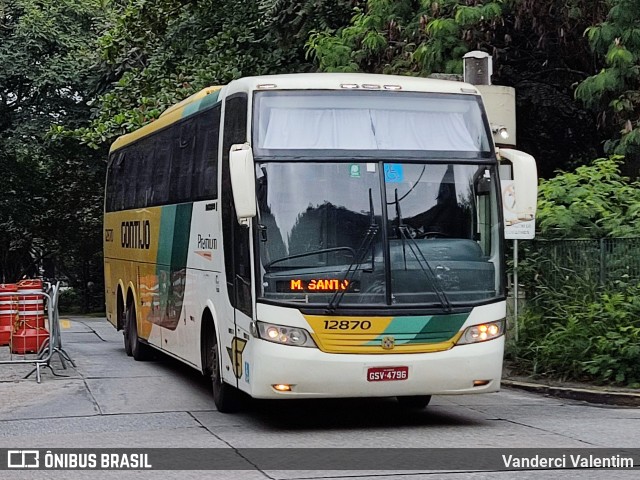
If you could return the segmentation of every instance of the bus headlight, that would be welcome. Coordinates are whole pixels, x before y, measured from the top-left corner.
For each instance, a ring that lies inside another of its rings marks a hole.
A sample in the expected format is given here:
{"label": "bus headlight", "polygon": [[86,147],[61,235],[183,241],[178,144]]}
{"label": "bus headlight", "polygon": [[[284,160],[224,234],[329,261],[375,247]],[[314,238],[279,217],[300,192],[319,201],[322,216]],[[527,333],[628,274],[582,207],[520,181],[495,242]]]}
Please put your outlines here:
{"label": "bus headlight", "polygon": [[466,329],[456,344],[459,345],[481,342],[491,340],[499,337],[504,334],[504,329],[505,319],[499,320],[471,326]]}
{"label": "bus headlight", "polygon": [[284,326],[257,321],[256,324],[259,338],[275,343],[304,347],[317,347],[311,336],[304,328]]}

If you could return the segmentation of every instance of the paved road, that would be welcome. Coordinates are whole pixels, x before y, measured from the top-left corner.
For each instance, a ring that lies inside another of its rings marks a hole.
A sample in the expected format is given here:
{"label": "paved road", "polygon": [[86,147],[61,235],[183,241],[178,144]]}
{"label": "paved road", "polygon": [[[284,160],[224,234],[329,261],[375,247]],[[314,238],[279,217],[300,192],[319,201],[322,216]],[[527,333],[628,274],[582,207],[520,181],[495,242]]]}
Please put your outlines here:
{"label": "paved road", "polygon": [[[307,447],[491,447],[582,448],[589,447],[636,448],[640,446],[640,409],[600,406],[546,397],[516,390],[503,389],[500,393],[481,396],[435,397],[428,409],[418,412],[402,411],[393,400],[367,400],[280,402],[253,401],[243,413],[227,415],[215,411],[207,382],[196,372],[164,357],[148,362],[136,362],[124,353],[121,334],[103,319],[76,317],[63,322],[63,345],[77,363],[77,368],[64,371],[56,361],[55,371],[68,377],[57,377],[44,370],[42,383],[21,377],[30,369],[0,365],[0,448],[58,448],[185,447],[194,448]],[[225,473],[224,478],[372,478],[513,478],[513,472],[407,474],[384,472],[346,472],[245,471]],[[32,478],[223,478],[220,472],[127,472],[124,477],[118,472],[45,472],[32,472]],[[632,472],[616,471],[602,472],[562,471],[562,478],[634,478]],[[550,471],[519,472],[518,478],[548,478]],[[11,476],[0,471],[1,478],[25,478],[24,474]]]}

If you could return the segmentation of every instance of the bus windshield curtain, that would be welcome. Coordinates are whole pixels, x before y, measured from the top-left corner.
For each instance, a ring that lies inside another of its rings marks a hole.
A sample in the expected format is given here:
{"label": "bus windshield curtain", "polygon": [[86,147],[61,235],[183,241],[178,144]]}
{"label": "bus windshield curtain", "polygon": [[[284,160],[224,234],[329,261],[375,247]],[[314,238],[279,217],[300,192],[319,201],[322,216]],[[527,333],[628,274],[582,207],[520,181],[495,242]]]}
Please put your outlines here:
{"label": "bus windshield curtain", "polygon": [[272,108],[267,113],[264,135],[260,147],[267,149],[327,149],[372,150],[469,151],[480,152],[483,132],[471,132],[462,112],[425,112],[372,109],[336,109]]}

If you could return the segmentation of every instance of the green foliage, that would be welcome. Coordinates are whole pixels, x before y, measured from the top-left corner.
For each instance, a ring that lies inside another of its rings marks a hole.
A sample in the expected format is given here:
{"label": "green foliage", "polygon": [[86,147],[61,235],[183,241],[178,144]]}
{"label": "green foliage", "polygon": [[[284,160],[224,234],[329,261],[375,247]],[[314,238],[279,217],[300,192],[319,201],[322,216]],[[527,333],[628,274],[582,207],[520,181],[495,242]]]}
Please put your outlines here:
{"label": "green foliage", "polygon": [[[602,59],[605,66],[596,74],[583,81],[576,90],[576,96],[588,106],[601,110],[601,124],[610,130],[612,138],[606,145],[607,150],[616,154],[640,157],[640,0],[610,0],[611,7],[607,19],[596,26],[588,28],[585,32],[594,53]],[[605,115],[607,108],[612,115]],[[613,131],[613,126],[617,126],[618,132]]]}
{"label": "green foliage", "polygon": [[[330,35],[318,32],[312,32],[307,43],[307,56],[316,56],[320,70],[331,72],[357,72],[359,67],[351,58],[352,50],[338,39]],[[324,52],[321,56],[317,56],[318,51]]]}
{"label": "green foliage", "polygon": [[[636,239],[640,228],[640,184],[621,175],[622,157],[596,159],[591,165],[578,167],[574,172],[560,173],[554,178],[542,181],[539,190],[537,222],[539,229],[538,240],[523,244],[519,275],[526,292],[526,308],[520,322],[518,345],[510,344],[509,353],[515,360],[518,367],[527,373],[563,379],[584,380],[633,386],[640,384],[640,371],[638,367],[640,322],[640,287],[637,283],[639,250],[640,244]],[[585,240],[567,240],[580,237]],[[616,237],[636,237],[624,239]]]}
{"label": "green foliage", "polygon": [[342,28],[316,29],[307,42],[307,57],[314,61],[320,71],[339,72],[366,72],[422,76],[438,73],[462,74],[462,56],[473,49],[492,53],[494,63],[493,83],[517,87],[518,138],[519,148],[535,156],[539,162],[539,171],[546,179],[557,168],[573,168],[602,154],[602,143],[610,137],[608,131],[602,139],[597,136],[595,115],[574,97],[574,86],[594,72],[594,58],[589,49],[588,40],[581,35],[585,29],[604,19],[608,10],[606,3],[587,0],[519,0],[471,1],[438,0],[410,1],[369,0],[360,2],[348,26]]}
{"label": "green foliage", "polygon": [[640,388],[640,363],[638,359],[640,355],[640,328],[636,325],[617,325],[615,329],[600,336],[595,340],[593,359],[584,363],[584,370],[602,381],[620,384],[627,384],[634,388]]}
{"label": "green foliage", "polygon": [[[104,169],[103,159],[73,143],[61,143],[48,138],[47,133],[55,123],[63,123],[72,128],[86,122],[89,112],[86,102],[95,90],[97,77],[92,67],[98,60],[93,44],[103,19],[103,6],[98,0],[63,0],[56,2],[41,2],[33,0],[9,0],[0,5],[0,138],[0,169],[3,173],[0,185],[0,281],[13,282],[25,274],[38,274],[37,267],[43,258],[57,257],[60,265],[72,258],[84,259],[77,251],[92,248],[92,254],[101,252],[94,239],[100,240],[99,224],[101,187]],[[99,282],[103,276],[93,270],[92,275]]]}
{"label": "green foliage", "polygon": [[546,238],[594,238],[634,236],[640,229],[640,183],[631,181],[620,174],[621,156],[595,160],[592,165],[579,167],[574,172],[562,173],[549,180],[541,180],[539,188],[537,223],[540,234]]}
{"label": "green foliage", "polygon": [[406,0],[392,2],[384,0],[369,0],[365,8],[357,9],[349,26],[338,30],[314,31],[307,43],[307,55],[315,59],[320,69],[324,71],[360,71],[397,74],[426,75],[434,72],[443,73],[462,73],[462,55],[473,48],[481,48],[486,37],[483,27],[490,31],[499,21],[505,5],[501,2],[467,2],[447,0],[414,2]]}
{"label": "green foliage", "polygon": [[279,64],[273,52],[259,42],[264,33],[257,3],[207,0],[196,2],[184,0],[167,0],[156,2],[140,0],[115,9],[111,19],[112,24],[98,40],[102,62],[103,82],[109,88],[94,102],[93,119],[90,126],[76,129],[60,128],[53,130],[53,135],[77,137],[92,147],[102,145],[159,117],[162,111],[205,86],[226,83],[241,76],[265,73],[270,66]]}
{"label": "green foliage", "polygon": [[[91,125],[71,130],[64,125],[51,131],[57,137],[70,136],[96,148],[157,118],[167,108],[206,86],[226,84],[234,79],[245,76],[308,70],[309,66],[304,64],[304,43],[312,27],[333,28],[344,25],[352,2],[345,0],[316,0],[240,2],[233,0],[171,0],[153,1],[139,0],[122,7],[115,6],[110,26],[98,40],[105,91],[94,101]],[[369,45],[373,47],[377,39],[369,38]]]}
{"label": "green foliage", "polygon": [[535,375],[578,380],[592,380],[597,382],[638,387],[640,382],[640,368],[638,362],[640,351],[640,285],[627,285],[620,282],[612,288],[600,291],[569,283],[559,290],[547,292],[533,301],[521,318],[520,337],[518,345],[511,345],[509,354],[515,357],[520,368]]}
{"label": "green foliage", "polygon": [[306,69],[310,67],[303,64],[305,43],[313,31],[333,30],[347,26],[355,8],[366,2],[363,0],[263,0],[259,3],[261,12],[268,27],[268,33],[264,39],[283,51],[286,61],[290,68]]}

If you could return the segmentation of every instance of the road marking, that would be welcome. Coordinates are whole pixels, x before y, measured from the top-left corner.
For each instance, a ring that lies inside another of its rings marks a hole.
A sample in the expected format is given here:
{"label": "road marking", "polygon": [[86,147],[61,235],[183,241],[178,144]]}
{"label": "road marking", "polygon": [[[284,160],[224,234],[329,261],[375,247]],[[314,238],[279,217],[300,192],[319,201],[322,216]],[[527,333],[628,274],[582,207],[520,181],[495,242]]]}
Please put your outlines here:
{"label": "road marking", "polygon": [[67,319],[61,319],[60,322],[61,327],[65,329],[67,329],[71,328],[71,321]]}

